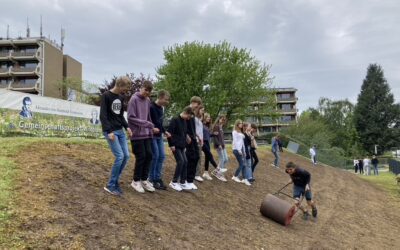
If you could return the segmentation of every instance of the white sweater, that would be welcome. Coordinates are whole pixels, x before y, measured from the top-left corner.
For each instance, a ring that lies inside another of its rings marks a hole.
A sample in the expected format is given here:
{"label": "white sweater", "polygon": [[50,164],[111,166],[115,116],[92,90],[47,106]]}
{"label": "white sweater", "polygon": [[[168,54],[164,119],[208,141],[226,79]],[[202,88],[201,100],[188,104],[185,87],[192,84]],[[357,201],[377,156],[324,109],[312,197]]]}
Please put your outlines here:
{"label": "white sweater", "polygon": [[203,124],[201,120],[202,119],[200,119],[196,117],[195,116],[195,121],[196,133],[198,137],[202,140],[203,140]]}
{"label": "white sweater", "polygon": [[240,133],[235,130],[232,133],[232,150],[236,150],[240,152],[244,152],[244,139],[245,137],[243,133]]}

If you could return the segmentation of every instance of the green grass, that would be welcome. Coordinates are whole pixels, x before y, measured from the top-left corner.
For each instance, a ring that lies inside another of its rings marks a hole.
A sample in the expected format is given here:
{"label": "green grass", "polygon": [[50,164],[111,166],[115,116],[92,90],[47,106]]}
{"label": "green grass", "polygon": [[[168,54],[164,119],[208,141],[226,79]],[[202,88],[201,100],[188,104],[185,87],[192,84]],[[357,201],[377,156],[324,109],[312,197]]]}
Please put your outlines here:
{"label": "green grass", "polygon": [[360,177],[366,180],[376,184],[378,186],[389,192],[393,197],[400,198],[400,187],[397,183],[395,179],[395,175],[393,173],[389,172],[382,172],[377,176],[373,175],[367,176],[361,175]]}

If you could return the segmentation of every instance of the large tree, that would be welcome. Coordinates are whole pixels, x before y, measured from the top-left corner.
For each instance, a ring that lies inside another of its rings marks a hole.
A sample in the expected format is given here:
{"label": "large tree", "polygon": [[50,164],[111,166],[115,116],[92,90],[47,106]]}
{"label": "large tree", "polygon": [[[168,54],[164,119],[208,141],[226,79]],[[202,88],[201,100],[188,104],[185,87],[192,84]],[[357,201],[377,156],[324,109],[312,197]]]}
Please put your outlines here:
{"label": "large tree", "polygon": [[175,45],[164,50],[164,58],[166,62],[157,69],[159,83],[155,86],[159,89],[162,88],[168,90],[171,94],[173,105],[169,111],[176,112],[188,104],[191,96],[198,96],[202,97],[208,111],[214,117],[220,113],[224,113],[229,117],[235,114],[244,114],[251,102],[269,95],[268,84],[270,83],[269,72],[269,67],[262,64],[252,56],[249,50],[231,46],[228,42],[222,42],[214,45],[197,42],[187,42],[182,45]]}
{"label": "large tree", "polygon": [[366,77],[363,82],[354,113],[355,126],[358,133],[359,139],[364,149],[368,152],[373,153],[374,151],[374,145],[378,145],[380,150],[390,149],[391,146],[395,146],[397,140],[394,136],[396,122],[398,122],[400,112],[399,104],[395,104],[393,95],[385,78],[383,70],[378,64],[372,64],[368,67]]}

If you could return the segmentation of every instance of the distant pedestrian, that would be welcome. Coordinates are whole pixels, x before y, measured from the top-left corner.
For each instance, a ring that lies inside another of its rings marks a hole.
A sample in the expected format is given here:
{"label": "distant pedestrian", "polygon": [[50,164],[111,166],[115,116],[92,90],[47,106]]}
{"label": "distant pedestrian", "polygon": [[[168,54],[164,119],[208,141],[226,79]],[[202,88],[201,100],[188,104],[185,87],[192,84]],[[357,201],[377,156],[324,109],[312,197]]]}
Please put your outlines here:
{"label": "distant pedestrian", "polygon": [[372,161],[371,161],[374,168],[374,175],[378,175],[379,174],[378,171],[378,167],[379,161],[375,155],[373,155]]}
{"label": "distant pedestrian", "polygon": [[273,154],[275,158],[273,163],[271,163],[271,167],[272,166],[276,168],[279,168],[279,163],[280,157],[279,153],[280,151],[279,140],[280,136],[279,134],[272,138],[271,143],[271,151]]}
{"label": "distant pedestrian", "polygon": [[353,163],[354,169],[356,174],[357,174],[359,167],[359,160],[355,159],[354,158]]}
{"label": "distant pedestrian", "polygon": [[310,155],[312,164],[314,165],[312,166],[316,166],[317,164],[317,154],[316,145],[313,145],[309,150]]}
{"label": "distant pedestrian", "polygon": [[363,161],[364,175],[369,175],[371,174],[370,169],[370,164],[371,162],[369,158],[367,157],[369,156],[366,156]]}
{"label": "distant pedestrian", "polygon": [[359,164],[358,163],[359,170],[359,174],[364,174],[363,159],[360,159],[358,160]]}

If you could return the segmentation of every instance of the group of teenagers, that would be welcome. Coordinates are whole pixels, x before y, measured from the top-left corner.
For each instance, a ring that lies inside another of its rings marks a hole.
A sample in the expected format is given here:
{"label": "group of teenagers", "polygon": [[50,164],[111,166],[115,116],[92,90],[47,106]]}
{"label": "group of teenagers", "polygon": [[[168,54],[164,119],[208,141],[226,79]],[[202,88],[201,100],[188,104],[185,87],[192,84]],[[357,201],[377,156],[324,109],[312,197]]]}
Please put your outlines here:
{"label": "group of teenagers", "polygon": [[[224,132],[223,128],[226,123],[226,116],[220,115],[213,124],[210,114],[206,113],[200,97],[194,95],[190,100],[190,104],[184,108],[177,116],[171,119],[166,129],[163,125],[165,107],[169,104],[170,98],[168,91],[162,90],[158,91],[157,99],[153,102],[149,99],[154,85],[149,81],[144,81],[138,92],[134,93],[127,106],[127,122],[124,116],[123,95],[131,89],[132,82],[127,76],[117,77],[114,87],[101,96],[100,119],[104,135],[115,158],[109,180],[104,190],[113,195],[122,196],[122,190],[119,184],[119,178],[130,157],[125,129],[131,142],[132,150],[135,157],[135,163],[133,179],[131,185],[134,190],[140,193],[153,192],[157,189],[163,190],[167,189],[162,178],[165,157],[164,146],[164,136],[167,140],[169,147],[176,161],[176,167],[169,187],[176,191],[198,190],[194,181],[202,182],[206,180],[212,180],[211,174],[221,181],[226,182],[225,172],[227,171],[228,156],[224,140]],[[254,171],[259,161],[256,153],[257,147],[255,136],[257,126],[236,119],[232,133],[232,149],[238,165],[232,177],[233,181],[250,186],[255,181]],[[316,208],[312,200],[310,185],[310,173],[291,162],[286,167],[286,173],[290,174],[294,187],[299,186],[294,192],[295,199],[304,196],[316,215]],[[273,166],[278,167],[279,156],[274,147],[279,148],[279,136],[273,138],[272,151],[276,157]],[[218,154],[218,165],[211,152],[211,141]],[[201,156],[204,152],[204,173],[201,175],[202,167]],[[210,163],[214,169],[210,171]],[[300,205],[296,205],[306,213]]]}
{"label": "group of teenagers", "polygon": [[371,165],[372,163],[374,174],[375,175],[379,175],[378,168],[379,161],[375,155],[372,156],[372,160],[367,157],[363,159],[355,159],[353,160],[354,164],[353,163],[354,167],[355,173],[359,172],[359,174],[367,175],[371,175]]}

